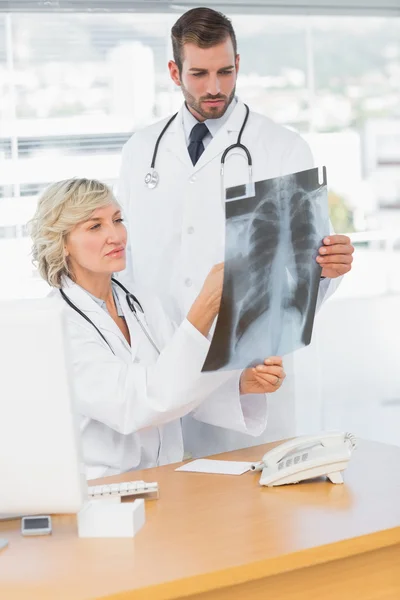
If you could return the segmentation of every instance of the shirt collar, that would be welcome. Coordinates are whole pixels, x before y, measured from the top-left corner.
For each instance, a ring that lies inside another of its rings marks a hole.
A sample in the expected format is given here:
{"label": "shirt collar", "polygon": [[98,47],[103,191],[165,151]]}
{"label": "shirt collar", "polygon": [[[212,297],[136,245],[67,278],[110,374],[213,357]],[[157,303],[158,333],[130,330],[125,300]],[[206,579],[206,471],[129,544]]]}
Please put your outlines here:
{"label": "shirt collar", "polygon": [[[237,98],[235,97],[228,107],[226,111],[223,116],[218,119],[208,119],[204,121],[212,137],[215,137],[218,131],[228,120],[235,108],[237,104]],[[183,125],[185,133],[186,143],[187,146],[189,143],[190,134],[194,126],[200,122],[192,115],[192,114],[188,109],[185,102],[183,113]]]}
{"label": "shirt collar", "polygon": [[[107,307],[106,306],[106,302],[102,299],[98,298],[83,288],[80,288],[84,290],[86,294],[104,310],[108,313]],[[123,317],[124,315],[119,300],[118,295],[116,292],[114,284],[112,284],[113,294],[118,316]]]}

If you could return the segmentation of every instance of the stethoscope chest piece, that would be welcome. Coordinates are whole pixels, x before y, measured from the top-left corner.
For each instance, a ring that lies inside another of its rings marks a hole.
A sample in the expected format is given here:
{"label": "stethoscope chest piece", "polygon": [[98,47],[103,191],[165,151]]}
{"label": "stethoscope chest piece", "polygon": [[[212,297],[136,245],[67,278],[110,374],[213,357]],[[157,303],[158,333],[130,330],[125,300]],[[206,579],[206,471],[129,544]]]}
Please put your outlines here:
{"label": "stethoscope chest piece", "polygon": [[149,189],[153,189],[156,188],[159,182],[159,176],[156,170],[152,169],[151,171],[146,174],[144,181],[146,185]]}

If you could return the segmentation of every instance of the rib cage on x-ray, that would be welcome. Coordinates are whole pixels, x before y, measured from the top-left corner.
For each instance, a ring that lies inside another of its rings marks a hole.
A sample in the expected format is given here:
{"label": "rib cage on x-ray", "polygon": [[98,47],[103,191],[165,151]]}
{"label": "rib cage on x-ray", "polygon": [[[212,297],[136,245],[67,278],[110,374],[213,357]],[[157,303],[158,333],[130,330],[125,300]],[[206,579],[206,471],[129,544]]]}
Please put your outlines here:
{"label": "rib cage on x-ray", "polygon": [[320,185],[318,181],[318,168],[256,183],[254,197],[226,202],[227,219],[226,228],[225,270],[224,288],[220,313],[211,347],[203,370],[239,368],[262,361],[269,355],[283,355],[310,342],[320,273],[320,268],[315,259],[321,240],[329,231],[326,184]]}
{"label": "rib cage on x-ray", "polygon": [[290,219],[291,241],[296,264],[296,271],[297,279],[295,291],[292,297],[292,303],[303,315],[307,307],[309,298],[310,264],[310,251],[312,256],[316,240],[315,237],[314,217],[310,197],[304,190],[296,190],[290,199],[289,212],[290,210]]}
{"label": "rib cage on x-ray", "polygon": [[234,330],[235,342],[236,344],[252,322],[261,314],[270,308],[271,298],[271,287],[273,262],[279,246],[280,220],[279,207],[274,194],[270,194],[261,201],[254,211],[246,232],[249,278],[249,287],[242,299],[238,303],[237,309],[238,315]]}

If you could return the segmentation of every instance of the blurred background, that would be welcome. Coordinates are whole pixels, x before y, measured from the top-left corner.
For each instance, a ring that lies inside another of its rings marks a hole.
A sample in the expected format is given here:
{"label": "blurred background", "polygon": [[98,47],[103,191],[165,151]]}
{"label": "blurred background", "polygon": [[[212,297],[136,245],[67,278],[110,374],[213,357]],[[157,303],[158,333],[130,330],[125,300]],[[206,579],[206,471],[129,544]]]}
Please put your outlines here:
{"label": "blurred background", "polygon": [[[312,346],[296,353],[296,380],[299,433],[332,428],[347,428],[364,437],[400,444],[400,7],[397,0],[382,2],[325,2],[271,2],[258,0],[249,4],[233,0],[222,6],[208,2],[232,18],[242,62],[237,89],[239,97],[259,112],[300,133],[310,144],[317,164],[327,166],[331,218],[337,233],[348,233],[356,248],[354,268],[318,315]],[[51,181],[74,176],[96,177],[114,186],[118,175],[122,146],[134,131],[175,112],[182,103],[181,94],[169,78],[166,64],[172,56],[169,37],[172,24],[193,2],[76,1],[22,2],[0,2],[0,299],[42,297],[49,291],[32,266],[26,223],[34,212],[38,193]]]}

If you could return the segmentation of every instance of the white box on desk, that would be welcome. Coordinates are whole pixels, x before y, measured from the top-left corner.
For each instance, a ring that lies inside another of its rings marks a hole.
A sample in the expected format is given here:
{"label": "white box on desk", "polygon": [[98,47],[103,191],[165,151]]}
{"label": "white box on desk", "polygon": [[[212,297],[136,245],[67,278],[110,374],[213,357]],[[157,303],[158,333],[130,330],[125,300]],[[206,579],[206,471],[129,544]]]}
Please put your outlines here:
{"label": "white box on desk", "polygon": [[143,499],[138,499],[133,502],[117,502],[105,500],[92,500],[88,502],[77,515],[78,529],[78,536],[84,538],[125,538],[134,537],[138,531],[142,528],[145,522],[145,503]]}

